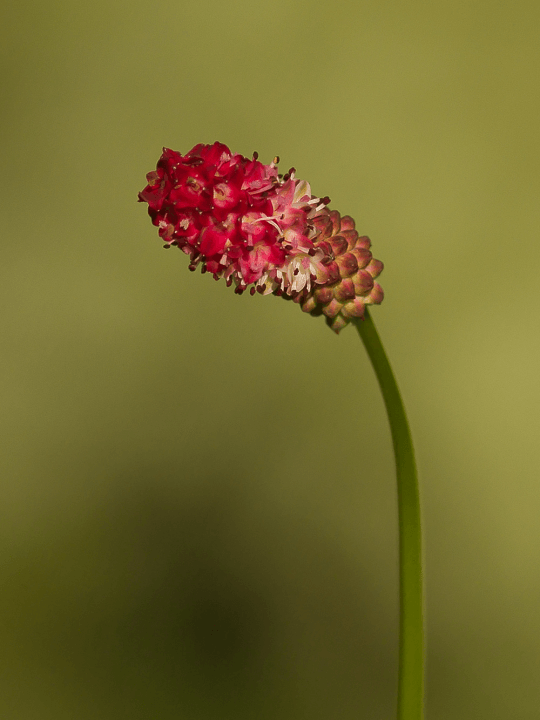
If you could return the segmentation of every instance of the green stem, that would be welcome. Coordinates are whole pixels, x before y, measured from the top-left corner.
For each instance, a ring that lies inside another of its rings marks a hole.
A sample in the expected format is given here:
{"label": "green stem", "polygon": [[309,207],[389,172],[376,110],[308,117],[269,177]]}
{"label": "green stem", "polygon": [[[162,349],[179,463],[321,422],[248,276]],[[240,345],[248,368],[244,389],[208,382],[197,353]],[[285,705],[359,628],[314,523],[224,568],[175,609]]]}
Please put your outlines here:
{"label": "green stem", "polygon": [[399,533],[400,628],[398,699],[398,720],[421,720],[423,716],[423,668],[424,664],[423,627],[422,563],[420,507],[417,475],[412,440],[404,407],[395,378],[375,326],[366,308],[364,320],[355,318],[354,322],[370,358],[382,392],[389,420],[395,455],[398,497]]}

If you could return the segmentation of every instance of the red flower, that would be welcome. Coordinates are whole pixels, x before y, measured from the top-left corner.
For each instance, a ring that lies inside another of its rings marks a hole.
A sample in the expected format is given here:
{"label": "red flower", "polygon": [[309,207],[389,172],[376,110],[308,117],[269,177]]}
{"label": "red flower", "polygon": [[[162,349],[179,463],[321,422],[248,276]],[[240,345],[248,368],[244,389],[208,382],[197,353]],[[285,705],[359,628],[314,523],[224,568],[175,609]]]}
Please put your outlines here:
{"label": "red flower", "polygon": [[177,246],[191,256],[190,270],[200,264],[217,279],[223,277],[241,293],[251,285],[250,292],[273,293],[298,302],[306,312],[325,315],[330,326],[337,332],[354,316],[362,316],[365,304],[380,303],[383,298],[382,289],[374,280],[382,270],[382,263],[372,258],[369,238],[358,236],[352,218],[327,209],[329,199],[312,196],[309,184],[296,178],[294,167],[282,177],[277,170],[278,157],[269,166],[259,162],[257,154],[250,160],[238,154],[233,155],[227,146],[217,142],[212,145],[199,144],[185,155],[165,148],[155,170],[147,175],[147,186],[139,194],[139,201],[147,203],[150,216],[166,247]]}

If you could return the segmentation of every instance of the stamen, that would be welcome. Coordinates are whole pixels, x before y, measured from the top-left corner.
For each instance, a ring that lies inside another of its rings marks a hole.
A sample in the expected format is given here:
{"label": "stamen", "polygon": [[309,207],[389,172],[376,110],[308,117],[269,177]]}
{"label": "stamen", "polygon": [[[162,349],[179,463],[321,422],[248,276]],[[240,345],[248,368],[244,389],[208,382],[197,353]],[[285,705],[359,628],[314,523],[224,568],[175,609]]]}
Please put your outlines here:
{"label": "stamen", "polygon": [[265,216],[256,219],[252,221],[251,220],[251,224],[254,224],[265,221],[269,222],[280,234],[281,230],[281,229],[277,223],[275,222],[276,216],[270,217],[272,216]]}

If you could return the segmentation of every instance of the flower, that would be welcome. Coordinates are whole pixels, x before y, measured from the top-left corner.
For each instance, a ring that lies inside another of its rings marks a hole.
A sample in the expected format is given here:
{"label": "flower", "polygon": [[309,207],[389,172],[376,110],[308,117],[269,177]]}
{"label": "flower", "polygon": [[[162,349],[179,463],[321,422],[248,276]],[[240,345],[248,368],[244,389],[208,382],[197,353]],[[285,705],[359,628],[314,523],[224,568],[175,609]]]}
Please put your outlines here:
{"label": "flower", "polygon": [[268,166],[260,162],[256,152],[251,160],[239,154],[232,154],[226,145],[216,142],[212,145],[198,144],[184,156],[165,147],[155,170],[147,174],[147,185],[139,194],[139,201],[147,203],[149,214],[166,248],[176,246],[190,256],[189,270],[195,270],[200,263],[202,271],[211,273],[217,281],[221,276],[239,295],[249,288],[250,293],[275,294],[299,303],[303,311],[315,315],[325,315],[328,325],[337,333],[354,317],[363,317],[365,305],[381,303],[384,293],[376,280],[384,265],[371,257],[369,237],[359,237],[353,219],[328,209],[329,199],[312,195],[309,183],[297,178],[293,167],[284,175],[278,174],[278,156]]}

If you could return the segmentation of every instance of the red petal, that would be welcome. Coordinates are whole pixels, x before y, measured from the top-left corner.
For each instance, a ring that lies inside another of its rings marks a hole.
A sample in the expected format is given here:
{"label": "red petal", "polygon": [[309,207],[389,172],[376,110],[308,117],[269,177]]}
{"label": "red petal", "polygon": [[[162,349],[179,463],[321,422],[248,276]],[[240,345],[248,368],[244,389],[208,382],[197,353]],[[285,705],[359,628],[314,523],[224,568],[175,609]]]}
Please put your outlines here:
{"label": "red petal", "polygon": [[228,238],[226,233],[214,226],[215,227],[207,227],[203,229],[199,246],[199,251],[206,256],[211,256],[223,251],[225,247]]}

